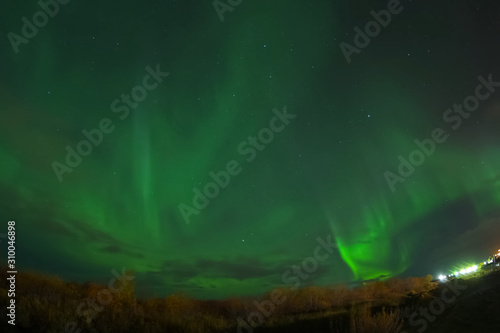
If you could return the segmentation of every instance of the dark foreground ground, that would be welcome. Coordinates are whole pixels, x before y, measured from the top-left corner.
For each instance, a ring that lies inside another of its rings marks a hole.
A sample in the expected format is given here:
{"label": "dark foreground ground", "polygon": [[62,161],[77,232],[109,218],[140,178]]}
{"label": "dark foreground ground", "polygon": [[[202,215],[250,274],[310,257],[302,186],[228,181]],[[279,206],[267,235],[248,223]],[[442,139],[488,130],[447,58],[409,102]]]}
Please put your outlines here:
{"label": "dark foreground ground", "polygon": [[[427,302],[410,305],[400,308],[404,319],[404,323],[401,329],[389,330],[390,332],[413,333],[500,333],[500,269],[486,272],[480,272],[465,280],[452,280],[445,283],[440,283],[438,288],[431,292],[431,297]],[[336,315],[333,319],[327,318],[309,321],[304,321],[285,327],[265,328],[257,329],[253,332],[286,333],[302,332],[319,333],[347,333],[352,332],[352,326],[348,324],[353,320],[353,316],[348,314]],[[381,333],[380,326],[356,330],[355,333]],[[443,295],[447,302],[442,299]]]}
{"label": "dark foreground ground", "polygon": [[496,271],[481,277],[466,281],[468,289],[464,291],[462,295],[458,297],[456,301],[449,306],[449,308],[430,325],[426,332],[431,333],[451,332],[456,333],[500,333],[500,271]]}
{"label": "dark foreground ground", "polygon": [[[272,315],[257,327],[238,327],[236,318],[248,318],[256,309],[253,302],[237,299],[222,301],[201,301],[187,298],[181,295],[173,295],[163,299],[136,300],[132,286],[124,287],[123,291],[113,295],[113,300],[96,313],[89,313],[90,307],[85,307],[81,314],[77,310],[84,300],[95,299],[105,286],[89,283],[80,286],[53,277],[34,274],[19,274],[18,288],[24,292],[17,294],[16,326],[7,325],[5,316],[0,324],[0,332],[64,332],[66,323],[75,321],[78,328],[65,330],[72,333],[98,332],[103,333],[158,333],[162,332],[175,333],[335,333],[440,333],[446,332],[459,333],[500,333],[500,268],[494,271],[482,271],[460,279],[439,283],[433,282],[431,277],[396,279],[373,283],[352,290],[311,287],[287,294],[287,301],[276,308]],[[5,310],[8,303],[7,290],[0,285],[0,306]],[[93,315],[91,320],[86,315]]]}

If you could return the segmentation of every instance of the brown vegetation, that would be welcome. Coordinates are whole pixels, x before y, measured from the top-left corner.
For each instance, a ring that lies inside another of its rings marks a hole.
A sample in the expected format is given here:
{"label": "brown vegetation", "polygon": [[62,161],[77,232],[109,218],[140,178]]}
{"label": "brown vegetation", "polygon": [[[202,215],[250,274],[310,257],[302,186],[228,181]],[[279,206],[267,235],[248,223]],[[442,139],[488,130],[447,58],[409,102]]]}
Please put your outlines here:
{"label": "brown vegetation", "polygon": [[[138,300],[134,295],[133,284],[117,293],[113,293],[110,302],[104,305],[97,303],[99,311],[92,311],[90,306],[83,307],[84,311],[77,311],[82,302],[98,298],[99,292],[109,287],[92,283],[81,285],[65,282],[59,278],[28,272],[17,274],[16,315],[16,329],[20,331],[41,332],[64,332],[68,322],[75,322],[77,327],[73,332],[122,332],[193,332],[197,333],[214,332],[237,332],[237,318],[248,319],[250,314],[256,311],[256,302],[270,304],[271,291],[258,300],[235,298],[217,301],[197,300],[181,294],[170,295],[163,299]],[[436,286],[428,276],[420,278],[394,279],[372,283],[352,290],[346,287],[308,287],[294,291],[287,288],[280,288],[283,303],[274,306],[264,318],[263,323],[254,328],[255,332],[304,332],[301,327],[308,327],[307,331],[313,332],[312,327],[329,327],[328,332],[359,333],[397,332],[401,328],[404,318],[404,307],[414,308],[429,299]],[[5,310],[8,300],[6,289],[0,287],[0,304]]]}

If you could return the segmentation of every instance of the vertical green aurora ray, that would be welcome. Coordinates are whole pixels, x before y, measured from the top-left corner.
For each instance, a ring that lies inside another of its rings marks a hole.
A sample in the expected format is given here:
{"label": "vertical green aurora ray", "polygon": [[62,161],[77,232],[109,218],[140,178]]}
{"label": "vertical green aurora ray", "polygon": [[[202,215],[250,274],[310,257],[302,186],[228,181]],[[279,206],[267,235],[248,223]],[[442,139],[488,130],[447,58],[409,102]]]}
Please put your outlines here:
{"label": "vertical green aurora ray", "polygon": [[144,228],[147,232],[149,239],[154,238],[156,242],[160,236],[158,220],[156,200],[154,196],[154,189],[152,185],[152,163],[150,135],[150,125],[147,110],[141,109],[134,112],[132,121],[134,126],[133,143],[133,150],[131,158],[133,165],[133,177],[136,190],[139,195],[138,201],[140,211],[139,215],[140,221],[138,221]]}

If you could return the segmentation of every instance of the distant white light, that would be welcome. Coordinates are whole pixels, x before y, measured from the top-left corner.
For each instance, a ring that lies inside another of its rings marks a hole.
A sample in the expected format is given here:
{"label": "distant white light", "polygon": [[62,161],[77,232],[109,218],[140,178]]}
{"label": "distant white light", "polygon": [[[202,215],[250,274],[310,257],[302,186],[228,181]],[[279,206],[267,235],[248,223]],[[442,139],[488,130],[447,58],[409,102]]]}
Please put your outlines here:
{"label": "distant white light", "polygon": [[440,275],[439,278],[439,280],[443,281],[447,279],[446,278],[444,275]]}

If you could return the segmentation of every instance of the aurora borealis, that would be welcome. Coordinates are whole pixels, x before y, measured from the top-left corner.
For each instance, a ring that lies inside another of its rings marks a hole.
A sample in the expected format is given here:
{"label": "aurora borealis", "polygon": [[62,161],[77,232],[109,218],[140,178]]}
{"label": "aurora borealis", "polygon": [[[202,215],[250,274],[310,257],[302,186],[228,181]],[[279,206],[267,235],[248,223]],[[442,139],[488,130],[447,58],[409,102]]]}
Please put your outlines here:
{"label": "aurora borealis", "polygon": [[[356,25],[362,29],[373,18],[369,12],[387,9],[387,1],[244,1],[223,14],[223,23],[211,1],[126,1],[118,5],[92,1],[68,1],[34,36],[14,50],[7,33],[22,34],[23,16],[30,20],[41,7],[36,1],[19,2],[8,0],[0,4],[2,34],[0,74],[0,163],[1,232],[6,232],[9,219],[17,222],[18,269],[33,269],[56,274],[68,280],[108,282],[111,270],[134,269],[137,294],[162,297],[180,291],[199,298],[220,298],[261,293],[284,284],[283,274],[313,254],[318,238],[330,235],[338,248],[304,281],[303,285],[349,284],[381,277],[446,273],[462,262],[479,262],[499,248],[497,231],[500,220],[500,89],[493,85],[489,96],[455,128],[442,115],[474,93],[480,76],[500,83],[498,1],[400,1],[404,9],[347,64],[339,44],[354,42]],[[414,140],[427,140],[438,127],[449,137],[392,192],[383,174],[397,171],[400,155],[407,158],[417,147]],[[102,127],[110,129],[86,157],[59,178],[53,168],[54,161],[66,165],[67,145],[75,150],[90,131]],[[178,205],[193,205],[193,198],[223,170],[234,170],[226,186],[186,222]],[[271,119],[284,112],[296,116],[277,132],[280,123]],[[154,71],[167,73],[156,81]],[[2,259],[6,252],[2,241]]]}

